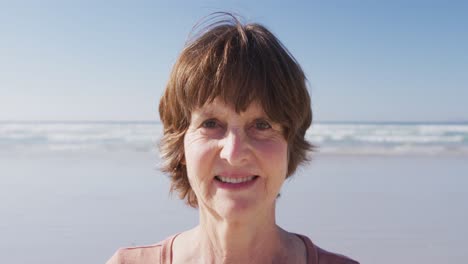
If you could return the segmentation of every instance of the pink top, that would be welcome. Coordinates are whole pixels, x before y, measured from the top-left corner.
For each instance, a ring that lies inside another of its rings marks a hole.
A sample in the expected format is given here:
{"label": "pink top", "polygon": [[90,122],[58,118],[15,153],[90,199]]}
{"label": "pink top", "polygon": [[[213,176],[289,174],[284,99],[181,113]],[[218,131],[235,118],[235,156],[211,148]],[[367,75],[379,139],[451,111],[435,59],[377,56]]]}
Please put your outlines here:
{"label": "pink top", "polygon": [[[106,264],[172,264],[172,244],[175,238],[179,234],[176,234],[154,245],[122,248],[117,251]],[[326,251],[314,245],[310,239],[306,236],[297,234],[302,240],[306,246],[307,252],[307,263],[310,264],[360,264],[359,263],[345,256],[329,252]]]}

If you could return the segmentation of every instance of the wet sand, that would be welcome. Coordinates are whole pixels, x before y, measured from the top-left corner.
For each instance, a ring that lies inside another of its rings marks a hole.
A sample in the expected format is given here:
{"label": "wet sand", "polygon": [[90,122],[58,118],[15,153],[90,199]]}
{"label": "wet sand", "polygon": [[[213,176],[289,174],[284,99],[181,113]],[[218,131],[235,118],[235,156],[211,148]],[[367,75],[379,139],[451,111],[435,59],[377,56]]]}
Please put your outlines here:
{"label": "wet sand", "polygon": [[[168,196],[169,180],[157,170],[158,159],[155,154],[147,152],[84,152],[72,153],[48,152],[31,154],[0,154],[0,255],[5,263],[104,263],[118,247],[154,243],[170,235],[192,227],[197,223],[197,211],[187,207],[175,197]],[[279,225],[292,232],[306,234],[320,247],[347,255],[364,263],[461,263],[468,258],[468,254],[464,249],[468,243],[468,190],[468,164],[463,156],[345,156],[317,155],[309,165],[300,169],[293,178],[286,183],[278,200],[277,217]]]}

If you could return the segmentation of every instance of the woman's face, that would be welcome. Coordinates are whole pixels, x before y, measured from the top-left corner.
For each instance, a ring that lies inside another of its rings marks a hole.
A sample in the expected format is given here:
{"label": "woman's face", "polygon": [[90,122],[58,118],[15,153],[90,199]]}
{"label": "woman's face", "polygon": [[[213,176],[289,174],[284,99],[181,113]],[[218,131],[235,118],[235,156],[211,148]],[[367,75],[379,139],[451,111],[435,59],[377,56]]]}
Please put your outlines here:
{"label": "woman's face", "polygon": [[288,146],[283,134],[282,126],[269,120],[259,104],[253,103],[243,112],[237,114],[232,106],[225,104],[222,100],[216,99],[213,102],[193,111],[190,125],[184,139],[185,159],[188,177],[192,188],[197,196],[199,207],[202,212],[209,212],[226,219],[234,219],[248,214],[269,213],[273,212],[275,200],[286,177],[288,164],[287,155]]}

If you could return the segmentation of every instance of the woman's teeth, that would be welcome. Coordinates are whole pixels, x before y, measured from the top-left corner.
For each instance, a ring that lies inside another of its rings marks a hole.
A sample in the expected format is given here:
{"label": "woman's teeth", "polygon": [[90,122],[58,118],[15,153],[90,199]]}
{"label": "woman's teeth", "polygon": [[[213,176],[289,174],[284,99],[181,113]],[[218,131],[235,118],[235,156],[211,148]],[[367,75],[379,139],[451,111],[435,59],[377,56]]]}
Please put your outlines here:
{"label": "woman's teeth", "polygon": [[228,183],[241,183],[253,180],[256,176],[251,176],[243,178],[231,178],[219,176],[216,176],[217,179],[223,182]]}

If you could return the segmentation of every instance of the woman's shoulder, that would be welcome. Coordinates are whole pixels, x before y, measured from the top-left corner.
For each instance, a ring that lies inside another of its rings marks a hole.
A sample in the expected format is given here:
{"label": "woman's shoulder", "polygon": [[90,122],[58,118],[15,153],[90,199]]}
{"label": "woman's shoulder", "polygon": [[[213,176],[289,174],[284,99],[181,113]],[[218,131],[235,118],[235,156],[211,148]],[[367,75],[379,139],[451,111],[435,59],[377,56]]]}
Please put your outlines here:
{"label": "woman's shoulder", "polygon": [[161,264],[166,263],[170,255],[170,248],[173,240],[176,235],[166,238],[166,239],[155,244],[142,246],[128,247],[118,249],[115,253],[105,264],[133,264],[148,263]]}
{"label": "woman's shoulder", "polygon": [[330,252],[325,250],[318,247],[315,248],[317,248],[318,256],[318,263],[321,264],[358,264],[360,263],[346,256],[339,254]]}
{"label": "woman's shoulder", "polygon": [[153,245],[132,247],[121,248],[117,250],[113,256],[105,264],[125,264],[148,263],[152,262],[157,263],[161,263],[156,261],[160,260],[162,244],[158,243]]}
{"label": "woman's shoulder", "polygon": [[308,263],[327,264],[358,264],[360,263],[348,257],[341,254],[333,253],[323,249],[315,245],[307,236],[303,235],[297,234],[305,243],[308,257]]}

